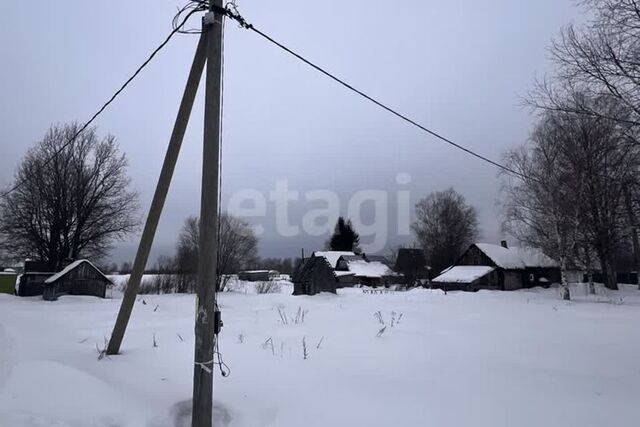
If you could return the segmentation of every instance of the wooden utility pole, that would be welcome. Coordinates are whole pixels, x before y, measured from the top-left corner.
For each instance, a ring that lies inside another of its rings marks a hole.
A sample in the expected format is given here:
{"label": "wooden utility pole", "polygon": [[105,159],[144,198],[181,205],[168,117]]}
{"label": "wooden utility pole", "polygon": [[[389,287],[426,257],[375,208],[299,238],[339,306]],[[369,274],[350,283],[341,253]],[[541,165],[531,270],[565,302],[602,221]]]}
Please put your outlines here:
{"label": "wooden utility pole", "polygon": [[138,292],[141,280],[145,269],[160,217],[166,198],[191,112],[207,57],[206,49],[207,45],[206,35],[202,34],[199,41],[186,85],[160,175],[140,242],[128,284],[124,294],[116,322],[107,349],[107,354],[114,355],[119,353],[122,342]]}
{"label": "wooden utility pole", "polygon": [[219,157],[221,105],[221,98],[223,15],[213,10],[222,8],[222,0],[210,0],[210,10],[204,18],[203,25],[207,40],[207,59],[203,154],[199,247],[199,262],[197,286],[193,396],[192,427],[211,427],[213,415],[213,384],[215,336],[219,327],[219,316],[216,316],[216,289],[218,242]]}

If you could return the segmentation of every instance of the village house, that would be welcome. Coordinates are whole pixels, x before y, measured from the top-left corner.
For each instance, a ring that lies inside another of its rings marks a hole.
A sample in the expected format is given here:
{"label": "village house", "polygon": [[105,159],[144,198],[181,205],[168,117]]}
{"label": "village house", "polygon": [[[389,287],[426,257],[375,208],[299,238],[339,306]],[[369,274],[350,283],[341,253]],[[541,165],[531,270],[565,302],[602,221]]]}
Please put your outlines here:
{"label": "village house", "polygon": [[384,259],[380,257],[369,257],[365,255],[342,255],[338,260],[335,270],[336,273],[352,273],[351,278],[352,285],[370,286],[374,287],[387,285],[397,281],[401,276],[390,269]]}
{"label": "village house", "polygon": [[315,251],[312,256],[301,261],[291,278],[294,284],[294,295],[313,295],[320,292],[331,292],[335,293],[337,288],[351,287],[356,285],[369,286],[382,286],[400,281],[402,276],[394,272],[388,265],[386,258],[378,256],[369,256],[352,252],[334,251]]}
{"label": "village house", "polygon": [[297,266],[292,276],[292,281],[294,285],[293,295],[314,295],[318,293],[325,292],[336,293],[338,283],[338,279],[334,272],[334,270],[326,257],[312,255],[311,257],[303,259]]}
{"label": "village house", "polygon": [[394,271],[403,275],[405,280],[404,283],[408,285],[413,285],[429,278],[429,270],[423,250],[412,248],[399,248],[397,256]]}
{"label": "village house", "polygon": [[356,256],[355,252],[345,251],[317,251],[312,253],[312,257],[319,257],[324,258],[331,267],[335,279],[337,283],[337,288],[350,287],[354,285],[353,278],[354,274],[347,270],[338,270],[337,268],[340,257],[345,256]]}
{"label": "village house", "polygon": [[57,273],[46,271],[47,267],[45,263],[34,261],[26,261],[23,274],[19,278],[16,284],[16,295],[21,296],[33,296],[42,295],[45,300],[55,300],[61,295],[82,295],[95,296],[103,298],[106,296],[106,287],[113,283],[94,265],[89,261],[84,259],[70,262],[67,266]]}
{"label": "village house", "polygon": [[540,251],[535,249],[513,247],[509,248],[505,240],[501,245],[478,243],[471,245],[453,266],[444,271],[432,281],[434,287],[450,290],[476,291],[482,289],[507,290],[514,290],[539,286],[547,287],[552,283],[558,283],[560,279],[560,269],[558,263]]}

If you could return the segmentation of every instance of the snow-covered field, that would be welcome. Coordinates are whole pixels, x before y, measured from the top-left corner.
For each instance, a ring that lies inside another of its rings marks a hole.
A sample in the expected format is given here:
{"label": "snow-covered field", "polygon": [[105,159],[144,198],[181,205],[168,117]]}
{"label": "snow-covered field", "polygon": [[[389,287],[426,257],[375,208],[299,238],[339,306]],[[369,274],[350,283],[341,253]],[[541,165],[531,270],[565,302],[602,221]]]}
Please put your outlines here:
{"label": "snow-covered field", "polygon": [[[336,296],[292,297],[286,284],[279,294],[257,295],[238,286],[219,297],[225,323],[220,348],[232,374],[224,379],[215,372],[216,426],[441,426],[637,426],[640,418],[640,292],[630,287],[621,292],[588,299],[583,288],[573,288],[574,301],[564,304],[553,289],[509,292],[448,293],[425,290],[367,295],[358,289],[343,290]],[[83,297],[62,297],[57,303],[0,294],[0,426],[164,427],[188,425],[192,374],[194,297],[189,295],[142,296],[138,299],[121,355],[99,360],[97,348],[102,348],[115,319],[120,301]],[[303,339],[309,355],[304,359]],[[376,317],[378,311],[387,329]]]}

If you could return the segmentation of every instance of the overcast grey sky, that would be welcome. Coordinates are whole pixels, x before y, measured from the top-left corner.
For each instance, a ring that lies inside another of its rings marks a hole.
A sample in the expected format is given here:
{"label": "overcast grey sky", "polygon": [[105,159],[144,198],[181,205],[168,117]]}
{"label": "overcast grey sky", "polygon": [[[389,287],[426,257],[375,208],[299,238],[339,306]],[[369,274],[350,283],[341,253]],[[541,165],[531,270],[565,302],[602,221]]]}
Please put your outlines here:
{"label": "overcast grey sky", "polygon": [[[295,0],[239,0],[239,9],[248,21],[367,92],[457,142],[497,160],[507,148],[526,140],[531,127],[531,114],[519,105],[534,79],[549,69],[546,48],[560,27],[580,18],[571,0],[457,0],[410,0],[394,2],[363,0],[310,2]],[[286,179],[290,189],[301,192],[322,189],[338,193],[345,213],[350,195],[365,188],[397,192],[396,174],[410,174],[411,203],[433,191],[453,187],[479,210],[484,241],[501,239],[496,201],[500,191],[497,170],[438,141],[350,93],[253,34],[230,23],[226,30],[223,204],[237,190],[254,189],[268,197],[278,180]],[[2,87],[0,102],[0,184],[6,185],[23,153],[43,135],[51,123],[87,120],[170,31],[172,19],[180,0],[101,1],[62,0],[58,1],[0,2],[0,80]],[[114,133],[130,162],[130,174],[145,213],[153,192],[198,36],[181,35],[175,38],[132,85],[97,121],[100,133]],[[152,255],[170,254],[184,217],[199,212],[202,129],[202,90],[187,134]],[[328,236],[280,237],[274,232],[273,204],[268,201],[259,248],[262,256],[297,256],[301,247],[319,250]],[[299,225],[303,213],[315,205],[302,201],[290,207],[290,223]],[[114,257],[118,262],[134,256],[136,237],[120,245]],[[409,243],[408,237],[395,237],[391,226],[389,244]],[[391,206],[389,224],[394,222],[395,207]]]}

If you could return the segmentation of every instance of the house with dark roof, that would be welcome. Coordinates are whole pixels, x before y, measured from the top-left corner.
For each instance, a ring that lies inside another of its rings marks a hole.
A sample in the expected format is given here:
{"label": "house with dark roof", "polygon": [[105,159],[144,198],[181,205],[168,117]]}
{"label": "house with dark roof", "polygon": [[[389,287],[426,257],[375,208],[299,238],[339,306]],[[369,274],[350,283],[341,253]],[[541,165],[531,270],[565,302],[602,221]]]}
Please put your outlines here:
{"label": "house with dark roof", "polygon": [[292,281],[294,285],[293,295],[314,295],[318,293],[325,292],[335,293],[338,286],[338,277],[334,274],[334,270],[325,256],[315,256],[315,254],[310,257],[302,260],[296,268],[292,276]]}
{"label": "house with dark roof", "polygon": [[30,296],[38,296],[43,294],[45,280],[56,273],[50,269],[47,263],[38,261],[26,260],[24,263],[23,273],[17,278],[15,287],[16,295],[25,297]]}
{"label": "house with dark roof", "polygon": [[400,248],[398,251],[396,262],[393,269],[404,276],[406,285],[412,285],[422,279],[429,279],[429,269],[427,265],[426,258],[423,250],[412,248]]}
{"label": "house with dark roof", "polygon": [[558,263],[537,249],[509,247],[505,241],[500,245],[481,243],[476,243],[470,246],[452,267],[444,271],[432,281],[433,286],[449,290],[460,289],[458,290],[475,291],[480,289],[513,290],[538,286],[548,287],[552,283],[560,283],[560,269]]}

